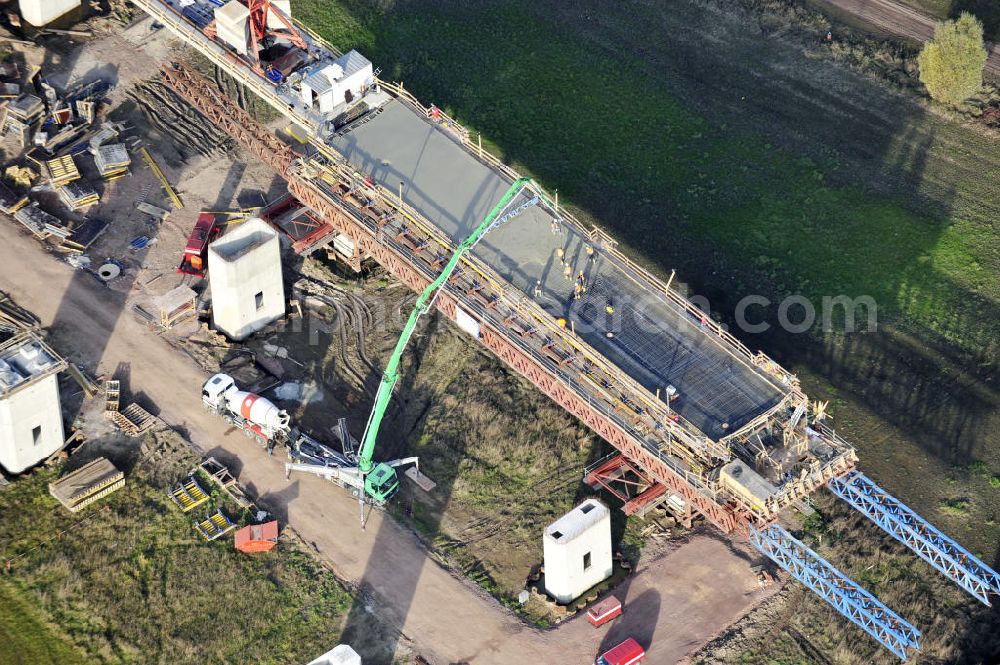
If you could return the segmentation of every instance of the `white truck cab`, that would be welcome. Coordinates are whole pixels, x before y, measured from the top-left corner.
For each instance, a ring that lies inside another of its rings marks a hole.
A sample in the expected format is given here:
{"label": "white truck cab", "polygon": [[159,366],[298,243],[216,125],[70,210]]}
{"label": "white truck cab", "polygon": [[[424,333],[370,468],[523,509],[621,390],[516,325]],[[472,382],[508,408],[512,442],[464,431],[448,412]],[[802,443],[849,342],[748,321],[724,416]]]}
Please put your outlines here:
{"label": "white truck cab", "polygon": [[236,385],[234,379],[227,374],[219,373],[211,377],[203,386],[202,394],[205,405],[214,409],[218,409],[225,406],[225,394],[231,390],[236,389]]}

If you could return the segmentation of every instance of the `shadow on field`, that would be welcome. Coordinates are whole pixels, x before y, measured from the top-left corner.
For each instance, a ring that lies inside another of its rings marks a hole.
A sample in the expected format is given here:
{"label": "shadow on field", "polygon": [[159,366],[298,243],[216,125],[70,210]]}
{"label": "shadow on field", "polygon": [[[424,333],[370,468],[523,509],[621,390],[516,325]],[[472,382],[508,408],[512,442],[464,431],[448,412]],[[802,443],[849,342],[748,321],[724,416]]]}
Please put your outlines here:
{"label": "shadow on field", "polygon": [[[502,146],[505,161],[520,164],[598,220],[663,275],[672,268],[728,320],[743,295],[762,291],[775,300],[800,290],[810,297],[872,294],[885,314],[880,333],[845,335],[736,334],[789,366],[801,363],[860,400],[878,419],[908,434],[902,453],[917,459],[924,451],[947,465],[963,465],[996,446],[998,395],[990,380],[997,367],[999,307],[935,267],[935,259],[952,240],[949,217],[972,217],[983,227],[999,216],[994,187],[983,175],[1000,166],[1000,155],[989,140],[978,146],[887,85],[827,62],[820,32],[768,15],[766,3],[715,3],[710,0],[612,5],[593,0],[571,3],[486,2],[473,5],[447,0],[391,4],[348,2],[370,32],[370,55],[424,101],[452,111]],[[874,54],[872,67],[906,76],[898,53]],[[892,329],[886,319],[921,313],[911,330]],[[859,440],[860,457],[880,455],[877,442]],[[491,40],[483,40],[468,25],[490,25]],[[958,0],[955,11],[983,2]],[[454,67],[454,53],[463,53],[464,67]],[[997,560],[995,544],[985,559]]]}
{"label": "shadow on field", "polygon": [[[391,662],[425,565],[436,565],[426,556],[411,558],[396,555],[395,546],[401,537],[409,537],[388,513],[383,513],[380,526],[375,534],[371,552],[365,571],[358,583],[360,591],[344,622],[340,641],[352,645],[367,663],[378,665]],[[428,389],[417,387],[416,380],[421,364],[432,338],[442,324],[437,312],[425,319],[414,335],[404,357],[400,379],[395,389],[379,434],[374,455],[375,462],[393,460],[407,455],[411,442],[419,439],[433,397]],[[373,367],[362,384],[371,390],[365,391],[362,403],[351,409],[352,417],[349,425],[353,435],[360,441],[381,375],[382,367]],[[434,477],[437,484],[432,493],[435,501],[447,504],[454,485],[447,478]],[[393,629],[375,644],[370,636],[374,620],[372,606],[377,607],[378,621],[390,625]],[[414,484],[402,474],[408,467],[398,468],[401,489],[395,500],[399,500]],[[308,421],[312,410],[326,408],[321,401],[306,405],[302,419]],[[439,526],[437,518],[423,519],[423,527],[434,532]],[[338,526],[347,529],[361,529],[357,521]]]}
{"label": "shadow on field", "polygon": [[982,21],[984,28],[984,33],[987,40],[994,42],[1000,41],[1000,5],[993,0],[953,0],[949,14],[950,18],[956,18],[963,12],[970,12]]}

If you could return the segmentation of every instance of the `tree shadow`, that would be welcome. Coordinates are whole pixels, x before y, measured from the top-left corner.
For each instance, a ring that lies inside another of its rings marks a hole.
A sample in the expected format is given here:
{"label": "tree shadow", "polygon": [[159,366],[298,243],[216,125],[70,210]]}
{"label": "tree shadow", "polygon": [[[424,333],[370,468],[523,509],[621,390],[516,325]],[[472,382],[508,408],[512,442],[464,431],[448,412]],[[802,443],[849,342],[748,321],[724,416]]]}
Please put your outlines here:
{"label": "tree shadow", "polygon": [[969,12],[976,16],[983,23],[985,39],[994,42],[1000,41],[1000,5],[993,0],[954,0],[951,5],[951,9],[949,13],[950,18],[956,18],[963,12]]}

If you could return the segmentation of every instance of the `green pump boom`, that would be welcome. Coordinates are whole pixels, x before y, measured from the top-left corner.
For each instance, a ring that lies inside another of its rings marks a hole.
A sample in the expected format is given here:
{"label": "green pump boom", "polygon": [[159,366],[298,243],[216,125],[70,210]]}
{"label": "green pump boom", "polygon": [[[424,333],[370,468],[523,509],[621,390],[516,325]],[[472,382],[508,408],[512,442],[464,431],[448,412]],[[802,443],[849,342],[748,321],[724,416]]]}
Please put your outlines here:
{"label": "green pump boom", "polygon": [[[516,180],[471,235],[460,244],[437,278],[430,283],[419,296],[385,369],[379,385],[375,401],[363,438],[358,459],[358,468],[361,474],[366,477],[365,488],[367,493],[380,502],[392,495],[397,485],[395,470],[386,464],[374,465],[372,459],[380,426],[391,398],[392,391],[399,377],[399,366],[404,352],[415,330],[419,317],[430,308],[437,293],[452,275],[466,251],[473,247],[487,232],[500,214],[521,191],[533,183],[532,179],[524,177]],[[367,478],[371,472],[373,477]],[[538,198],[544,199],[539,193]]]}

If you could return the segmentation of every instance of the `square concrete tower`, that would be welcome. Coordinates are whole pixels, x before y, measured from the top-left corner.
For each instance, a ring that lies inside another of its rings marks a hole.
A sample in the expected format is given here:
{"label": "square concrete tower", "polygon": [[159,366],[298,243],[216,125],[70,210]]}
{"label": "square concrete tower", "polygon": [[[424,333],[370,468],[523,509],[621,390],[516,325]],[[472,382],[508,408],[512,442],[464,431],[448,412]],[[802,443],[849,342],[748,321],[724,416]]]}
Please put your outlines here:
{"label": "square concrete tower", "polygon": [[211,244],[208,250],[208,274],[212,297],[212,314],[214,326],[233,340],[242,340],[285,314],[285,305],[278,232],[260,218],[251,218]]}
{"label": "square concrete tower", "polygon": [[547,593],[560,603],[567,603],[577,598],[594,585],[611,576],[613,568],[611,540],[611,522],[609,509],[596,499],[588,499],[548,526],[545,530],[543,539],[544,553],[544,582]]}
{"label": "square concrete tower", "polygon": [[362,665],[362,661],[359,655],[348,645],[344,644],[339,644],[327,653],[312,661],[307,665]]}
{"label": "square concrete tower", "polygon": [[47,25],[81,5],[80,0],[20,0],[19,8],[23,17],[27,23],[39,27]]}
{"label": "square concrete tower", "polygon": [[9,340],[0,346],[0,463],[9,473],[19,473],[44,460],[62,448],[65,441],[57,375],[65,366],[65,362],[36,336],[28,333]]}

